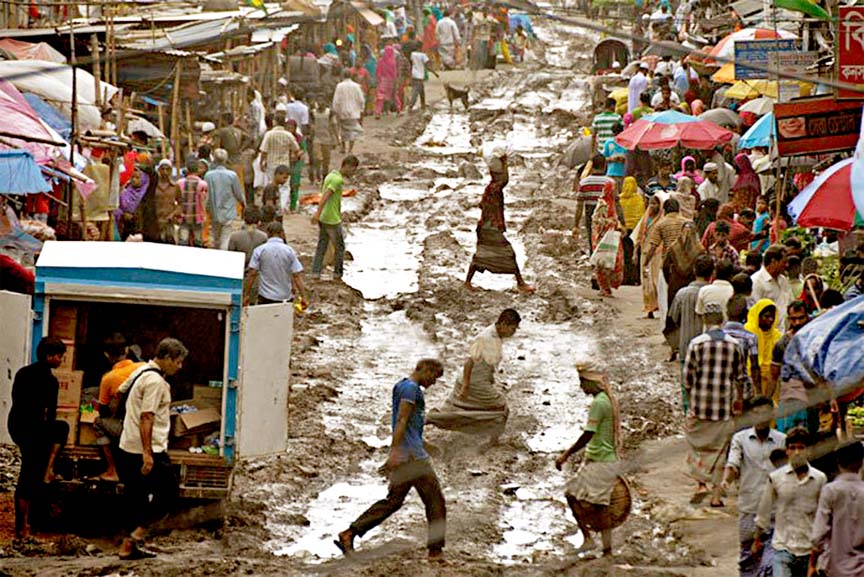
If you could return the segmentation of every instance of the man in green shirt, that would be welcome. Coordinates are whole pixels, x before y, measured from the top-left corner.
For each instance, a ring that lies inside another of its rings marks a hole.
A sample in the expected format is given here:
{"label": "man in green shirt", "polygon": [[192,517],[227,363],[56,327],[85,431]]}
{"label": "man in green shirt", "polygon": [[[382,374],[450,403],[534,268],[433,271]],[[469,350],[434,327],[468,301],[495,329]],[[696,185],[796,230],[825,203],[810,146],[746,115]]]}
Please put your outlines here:
{"label": "man in green shirt", "polygon": [[319,237],[312,268],[312,279],[320,279],[321,271],[328,247],[331,242],[335,245],[334,280],[342,280],[345,246],[342,224],[341,203],[344,179],[353,176],[359,164],[359,160],[354,155],[349,155],[343,158],[340,169],[331,171],[325,179],[322,188],[322,195],[316,212],[312,219],[312,224],[319,226]]}
{"label": "man in green shirt", "polygon": [[613,131],[613,127],[617,124],[622,122],[622,117],[615,112],[616,107],[616,103],[615,99],[610,97],[605,101],[605,110],[595,116],[592,122],[592,140],[595,152],[602,154],[606,142],[614,137]]}
{"label": "man in green shirt", "polygon": [[[604,374],[595,372],[580,371],[580,385],[584,393],[594,397],[589,411],[588,420],[583,432],[575,444],[561,454],[555,461],[556,468],[560,470],[569,457],[585,448],[583,464],[575,478],[568,483],[565,493],[568,502],[584,537],[584,544],[579,550],[585,552],[595,548],[595,544],[585,521],[578,514],[586,503],[591,505],[593,510],[602,516],[604,511],[610,505],[613,488],[617,482],[619,474],[617,447],[618,412]],[[601,531],[603,555],[608,556],[612,554],[611,529]]]}

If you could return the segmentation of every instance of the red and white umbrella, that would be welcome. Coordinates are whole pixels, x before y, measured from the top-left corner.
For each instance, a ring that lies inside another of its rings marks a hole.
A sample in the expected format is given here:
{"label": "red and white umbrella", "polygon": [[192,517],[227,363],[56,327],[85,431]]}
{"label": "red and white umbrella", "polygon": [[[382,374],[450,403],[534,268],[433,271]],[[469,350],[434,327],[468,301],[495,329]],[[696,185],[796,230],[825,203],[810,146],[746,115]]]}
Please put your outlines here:
{"label": "red and white umbrella", "polygon": [[733,33],[723,38],[709,53],[710,57],[724,61],[730,61],[734,59],[734,43],[738,40],[744,41],[751,40],[774,39],[794,39],[798,37],[794,34],[784,30],[777,31],[761,28],[746,28]]}
{"label": "red and white umbrella", "polygon": [[821,227],[830,229],[848,231],[861,221],[860,215],[856,214],[856,205],[853,198],[853,165],[856,159],[850,158],[836,163],[821,173],[789,203],[787,210],[797,226],[805,228]]}

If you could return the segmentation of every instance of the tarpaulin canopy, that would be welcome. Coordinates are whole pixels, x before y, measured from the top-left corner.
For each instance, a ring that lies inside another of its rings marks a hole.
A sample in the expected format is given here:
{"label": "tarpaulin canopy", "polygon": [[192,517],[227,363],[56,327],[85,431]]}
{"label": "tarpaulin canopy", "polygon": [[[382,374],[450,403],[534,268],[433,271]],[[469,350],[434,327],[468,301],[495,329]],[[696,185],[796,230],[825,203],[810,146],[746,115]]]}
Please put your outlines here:
{"label": "tarpaulin canopy", "polygon": [[12,56],[17,60],[39,60],[66,64],[66,59],[64,55],[46,43],[42,42],[36,43],[31,43],[17,40],[10,38],[0,39],[0,51],[4,51]]}
{"label": "tarpaulin canopy", "polygon": [[852,396],[864,386],[864,296],[852,300],[826,312],[810,322],[797,333],[785,351],[784,363],[790,366],[795,376],[806,382],[816,383],[817,378],[826,381],[839,395]]}
{"label": "tarpaulin canopy", "polygon": [[65,117],[57,108],[45,102],[42,98],[35,94],[31,93],[22,93],[23,97],[39,118],[60,135],[62,139],[68,142],[71,138],[71,121]]}
{"label": "tarpaulin canopy", "polygon": [[[44,61],[31,60],[29,61],[0,61],[0,78],[6,79],[21,91],[35,93],[50,104],[59,108],[67,118],[71,118],[72,83],[73,75],[72,68],[67,65]],[[82,130],[99,129],[101,121],[101,112],[95,104],[95,80],[91,74],[80,68],[76,71],[77,86],[78,118]],[[102,101],[106,102],[119,91],[115,86],[101,82]]]}
{"label": "tarpaulin canopy", "polygon": [[[50,162],[66,150],[66,145],[63,138],[40,118],[14,86],[0,77],[0,117],[2,121],[1,130],[7,133],[3,138],[5,147],[28,150],[38,163]],[[60,143],[59,147],[41,142],[33,141],[33,139]],[[13,135],[20,135],[20,138],[14,138]]]}
{"label": "tarpaulin canopy", "polygon": [[29,152],[22,150],[0,151],[0,193],[17,195],[44,192],[48,192],[52,189],[47,183],[33,157]]}

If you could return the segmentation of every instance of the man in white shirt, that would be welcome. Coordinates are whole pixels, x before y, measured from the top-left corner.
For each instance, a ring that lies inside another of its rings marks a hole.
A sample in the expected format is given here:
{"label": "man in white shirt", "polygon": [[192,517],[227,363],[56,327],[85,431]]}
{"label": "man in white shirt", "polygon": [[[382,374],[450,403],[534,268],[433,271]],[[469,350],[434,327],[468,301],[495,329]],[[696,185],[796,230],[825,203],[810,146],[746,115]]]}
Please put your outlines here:
{"label": "man in white shirt", "polygon": [[752,297],[755,303],[762,299],[770,299],[776,306],[778,317],[777,326],[781,331],[785,330],[785,323],[787,307],[794,300],[788,279],[784,273],[786,269],[786,255],[785,248],[780,245],[771,245],[763,255],[763,267],[751,276],[753,286]]}
{"label": "man in white shirt", "polygon": [[355,142],[363,135],[362,117],[365,106],[365,97],[362,87],[352,79],[349,71],[344,71],[343,80],[337,85],[335,89],[331,108],[338,121],[342,139],[342,152],[352,153]]}
{"label": "man in white shirt", "polygon": [[762,493],[770,474],[775,468],[770,459],[771,453],[775,450],[782,450],[785,446],[786,435],[770,427],[773,410],[772,400],[766,397],[758,397],[752,401],[746,417],[749,422],[754,422],[755,426],[739,431],[732,438],[722,486],[728,491],[729,486],[735,479],[739,479],[738,499],[740,555],[739,565],[741,569],[741,575],[754,575],[760,564],[761,552],[757,555],[752,555],[752,545],[756,530],[755,519]]}
{"label": "man in white shirt", "polygon": [[289,120],[294,120],[301,133],[305,135],[309,133],[310,116],[308,106],[298,99],[301,95],[293,93],[288,94],[289,101],[285,108],[286,122]]}
{"label": "man in white shirt", "polygon": [[700,288],[697,298],[695,309],[696,314],[701,316],[705,314],[706,305],[710,304],[714,304],[718,305],[723,313],[724,321],[727,317],[727,305],[734,293],[730,280],[734,273],[734,267],[728,260],[724,259],[715,262],[715,280],[710,284]]}
{"label": "man in white shirt", "polygon": [[809,444],[809,434],[804,428],[795,428],[788,432],[785,442],[789,463],[770,474],[759,504],[756,519],[756,532],[752,548],[754,554],[762,550],[763,534],[770,528],[772,511],[774,515],[774,532],[772,543],[775,553],[773,565],[773,576],[806,576],[812,544],[811,535],[821,491],[827,480],[826,475],[808,464],[806,456]]}
{"label": "man in white shirt", "polygon": [[127,518],[131,532],[121,545],[119,557],[124,560],[154,557],[153,553],[139,546],[147,535],[147,525],[157,520],[168,511],[168,506],[177,496],[178,488],[167,452],[170,427],[171,390],[165,378],[176,374],[182,367],[188,351],[180,341],[167,337],[158,344],[155,358],[134,372],[119,388],[119,394],[126,395],[125,414],[117,461],[119,476],[124,485],[124,494],[128,501]]}
{"label": "man in white shirt", "polygon": [[419,97],[421,104],[421,110],[426,110],[425,80],[429,58],[422,50],[415,50],[410,54],[411,66],[411,78],[412,94],[410,102],[407,108],[409,112],[413,109]]}
{"label": "man in white shirt", "polygon": [[450,15],[449,9],[445,9],[443,18],[436,24],[436,34],[439,45],[438,49],[441,60],[446,69],[452,69],[456,67],[456,53],[461,41],[459,30],[457,25]]}
{"label": "man in white shirt", "polygon": [[697,188],[697,192],[702,202],[710,198],[718,200],[722,204],[726,202],[720,198],[720,190],[717,182],[718,176],[717,165],[712,162],[708,162],[702,167],[706,178],[701,182]]}
{"label": "man in white shirt", "polygon": [[640,97],[643,91],[647,89],[649,82],[647,76],[649,68],[647,63],[642,62],[639,66],[639,70],[630,80],[628,84],[628,112],[632,113],[634,109],[640,106]]}

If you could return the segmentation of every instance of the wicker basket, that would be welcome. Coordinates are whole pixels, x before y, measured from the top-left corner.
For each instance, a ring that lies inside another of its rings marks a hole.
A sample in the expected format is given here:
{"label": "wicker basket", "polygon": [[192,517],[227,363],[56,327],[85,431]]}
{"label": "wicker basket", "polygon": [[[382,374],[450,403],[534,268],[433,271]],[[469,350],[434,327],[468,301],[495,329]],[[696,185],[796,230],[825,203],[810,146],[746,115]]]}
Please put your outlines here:
{"label": "wicker basket", "polygon": [[631,511],[632,503],[630,491],[626,481],[623,477],[619,477],[613,489],[609,506],[601,506],[592,504],[585,501],[579,501],[568,497],[568,502],[575,517],[582,521],[590,530],[599,531],[616,528],[624,523]]}

